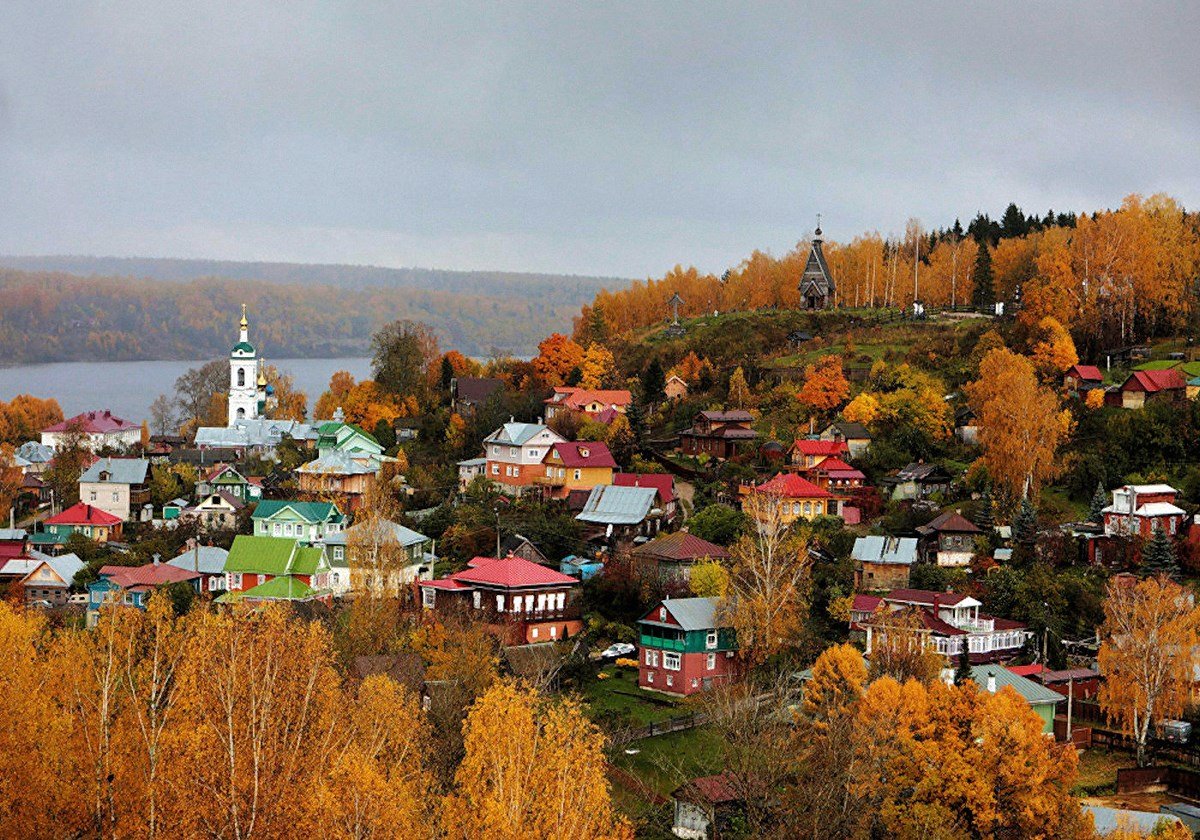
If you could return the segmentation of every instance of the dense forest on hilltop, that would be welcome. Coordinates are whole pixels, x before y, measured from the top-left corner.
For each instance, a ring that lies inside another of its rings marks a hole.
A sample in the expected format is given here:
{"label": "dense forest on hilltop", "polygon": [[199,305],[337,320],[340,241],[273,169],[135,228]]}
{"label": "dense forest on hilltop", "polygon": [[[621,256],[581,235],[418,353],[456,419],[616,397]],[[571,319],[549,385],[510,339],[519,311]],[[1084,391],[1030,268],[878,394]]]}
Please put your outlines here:
{"label": "dense forest on hilltop", "polygon": [[[496,352],[530,356],[543,336],[564,324],[605,282],[599,278],[483,273],[431,272],[334,266],[104,260],[63,258],[84,271],[89,261],[105,268],[156,271],[154,279],[127,276],[83,276],[55,271],[0,270],[0,357],[15,363],[86,360],[195,359],[227,353],[242,302],[250,308],[254,340],[263,353],[275,358],[367,355],[371,333],[390,320],[411,319],[428,323],[443,346],[481,357]],[[225,271],[244,265],[244,279],[209,277],[183,279],[188,265]],[[27,263],[52,262],[59,258],[26,258]]]}
{"label": "dense forest on hilltop", "polygon": [[[1048,315],[1070,330],[1084,358],[1093,358],[1102,350],[1178,332],[1191,324],[1200,259],[1200,219],[1163,194],[1144,199],[1137,195],[1126,198],[1120,208],[1079,215],[1049,212],[1030,215],[1011,204],[998,222],[981,213],[964,229],[958,220],[951,227],[928,231],[917,219],[909,219],[904,235],[885,238],[877,232],[863,234],[846,243],[826,239],[822,248],[837,286],[839,307],[910,308],[915,295],[928,307],[988,307],[995,301],[1020,304],[1019,327],[1029,333]],[[637,282],[622,291],[601,290],[576,320],[576,338],[585,343],[602,334],[626,334],[663,322],[669,313],[667,302],[677,292],[683,300],[681,315],[799,307],[798,283],[812,246],[808,237],[780,258],[759,251],[720,276],[678,266],[660,278]]]}

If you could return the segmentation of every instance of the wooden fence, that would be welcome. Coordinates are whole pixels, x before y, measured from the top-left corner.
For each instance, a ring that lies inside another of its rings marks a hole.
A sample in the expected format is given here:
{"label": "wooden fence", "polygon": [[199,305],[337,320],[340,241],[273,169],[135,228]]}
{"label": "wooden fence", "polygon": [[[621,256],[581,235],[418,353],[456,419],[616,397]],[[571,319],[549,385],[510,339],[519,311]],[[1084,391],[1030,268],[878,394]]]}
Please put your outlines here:
{"label": "wooden fence", "polygon": [[1116,787],[1118,795],[1145,791],[1155,788],[1163,788],[1173,795],[1192,800],[1200,799],[1200,773],[1189,769],[1170,766],[1155,766],[1143,768],[1124,768],[1117,771]]}
{"label": "wooden fence", "polygon": [[621,746],[636,741],[660,735],[692,729],[705,724],[709,717],[702,713],[689,713],[639,727],[626,728],[613,733],[610,740],[613,746]]}
{"label": "wooden fence", "polygon": [[[1181,744],[1156,738],[1150,738],[1147,745],[1148,752],[1154,760],[1167,760],[1180,764],[1200,768],[1200,749],[1193,745]],[[1092,731],[1092,745],[1133,753],[1137,750],[1136,739],[1130,735],[1095,727]]]}

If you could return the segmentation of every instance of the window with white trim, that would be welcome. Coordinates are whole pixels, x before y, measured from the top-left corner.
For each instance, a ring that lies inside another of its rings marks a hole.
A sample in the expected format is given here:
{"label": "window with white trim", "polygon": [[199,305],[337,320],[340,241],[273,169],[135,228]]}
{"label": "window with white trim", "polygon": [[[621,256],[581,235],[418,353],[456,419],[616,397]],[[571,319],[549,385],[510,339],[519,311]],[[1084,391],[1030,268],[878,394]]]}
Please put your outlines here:
{"label": "window with white trim", "polygon": [[482,605],[482,594],[478,589],[472,593],[473,597],[473,605],[475,609],[480,609]]}
{"label": "window with white trim", "polygon": [[555,639],[557,636],[557,626],[553,624],[550,628],[550,635],[551,639]]}
{"label": "window with white trim", "polygon": [[575,481],[581,480],[582,474],[581,469],[575,469],[573,475]]}
{"label": "window with white trim", "polygon": [[715,649],[718,644],[718,631],[714,629],[707,631],[706,637],[706,648],[711,649]]}
{"label": "window with white trim", "polygon": [[716,654],[711,654],[711,653],[707,655],[706,668],[708,670],[714,670],[716,666]]}
{"label": "window with white trim", "polygon": [[504,612],[504,595],[500,594],[495,596],[496,598],[496,606],[497,612]]}
{"label": "window with white trim", "polygon": [[516,457],[519,451],[517,447],[510,447],[509,453],[510,457]]}
{"label": "window with white trim", "polygon": [[422,587],[422,603],[424,608],[432,609],[435,605],[436,594],[432,587]]}
{"label": "window with white trim", "polygon": [[236,590],[242,589],[242,573],[229,573],[229,588]]}
{"label": "window with white trim", "polygon": [[647,673],[647,683],[654,683],[655,676],[655,672],[651,671]]}
{"label": "window with white trim", "polygon": [[673,675],[667,673],[666,678],[666,684],[669,688],[673,686]]}
{"label": "window with white trim", "polygon": [[491,466],[493,475],[499,475],[499,464],[493,463]]}
{"label": "window with white trim", "polygon": [[681,669],[681,655],[678,653],[664,651],[662,655],[662,661],[664,669],[677,671]]}

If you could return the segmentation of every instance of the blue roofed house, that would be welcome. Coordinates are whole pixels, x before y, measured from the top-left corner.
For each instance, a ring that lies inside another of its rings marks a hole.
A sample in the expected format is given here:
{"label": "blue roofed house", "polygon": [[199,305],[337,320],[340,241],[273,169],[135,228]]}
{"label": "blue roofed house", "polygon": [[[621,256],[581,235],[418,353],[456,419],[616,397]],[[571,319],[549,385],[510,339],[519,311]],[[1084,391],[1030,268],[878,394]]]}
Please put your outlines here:
{"label": "blue roofed house", "polygon": [[592,538],[602,535],[609,538],[624,538],[631,539],[640,535],[649,536],[658,531],[658,520],[651,515],[658,492],[654,487],[599,485],[592,489],[582,511],[576,516],[576,520],[592,526]]}
{"label": "blue roofed house", "polygon": [[191,571],[200,575],[200,588],[202,592],[216,593],[225,591],[227,579],[225,571],[225,567],[228,551],[220,547],[199,545],[193,539],[181,554],[167,561],[168,565],[187,571]]}
{"label": "blue roofed house", "polygon": [[252,515],[254,535],[298,539],[309,544],[324,540],[344,529],[345,518],[338,506],[331,502],[319,502],[288,500],[264,500],[259,502]]}
{"label": "blue roofed house", "polygon": [[79,557],[72,553],[53,556],[30,550],[28,561],[29,567],[21,582],[24,592],[25,603],[39,603],[54,606],[64,606],[69,603],[70,589],[74,582],[75,575],[84,568],[85,564]]}
{"label": "blue roofed house", "polygon": [[[330,589],[336,594],[342,594],[353,588],[368,588],[394,597],[404,593],[415,580],[432,580],[434,563],[437,559],[433,552],[433,540],[398,523],[380,519],[358,521],[348,529],[327,536],[324,540],[326,555],[330,568]],[[392,566],[394,560],[400,560],[391,571],[378,580],[373,572],[375,557],[387,558],[383,561]],[[387,557],[397,551],[401,556],[397,558]],[[356,573],[352,583],[352,568]]]}
{"label": "blue roofed house", "polygon": [[856,538],[851,556],[856,562],[860,588],[867,591],[898,589],[908,587],[910,571],[918,556],[918,538],[870,535]]}

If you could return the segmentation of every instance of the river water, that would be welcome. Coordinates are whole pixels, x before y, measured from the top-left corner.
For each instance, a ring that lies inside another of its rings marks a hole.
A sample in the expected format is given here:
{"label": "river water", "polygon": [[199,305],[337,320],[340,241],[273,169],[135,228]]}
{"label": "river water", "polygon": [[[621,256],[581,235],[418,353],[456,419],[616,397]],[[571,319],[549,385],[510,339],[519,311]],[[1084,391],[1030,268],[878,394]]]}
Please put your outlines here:
{"label": "river water", "polygon": [[[173,397],[175,380],[187,370],[206,363],[202,361],[75,362],[0,367],[0,400],[6,401],[20,393],[28,393],[41,398],[55,397],[67,417],[92,409],[109,409],[118,416],[136,422],[149,418],[149,406],[160,393]],[[332,373],[341,370],[349,371],[357,380],[370,376],[370,358],[277,359],[273,358],[269,361],[282,372],[292,375],[297,388],[307,394],[310,409],[327,387]]]}

